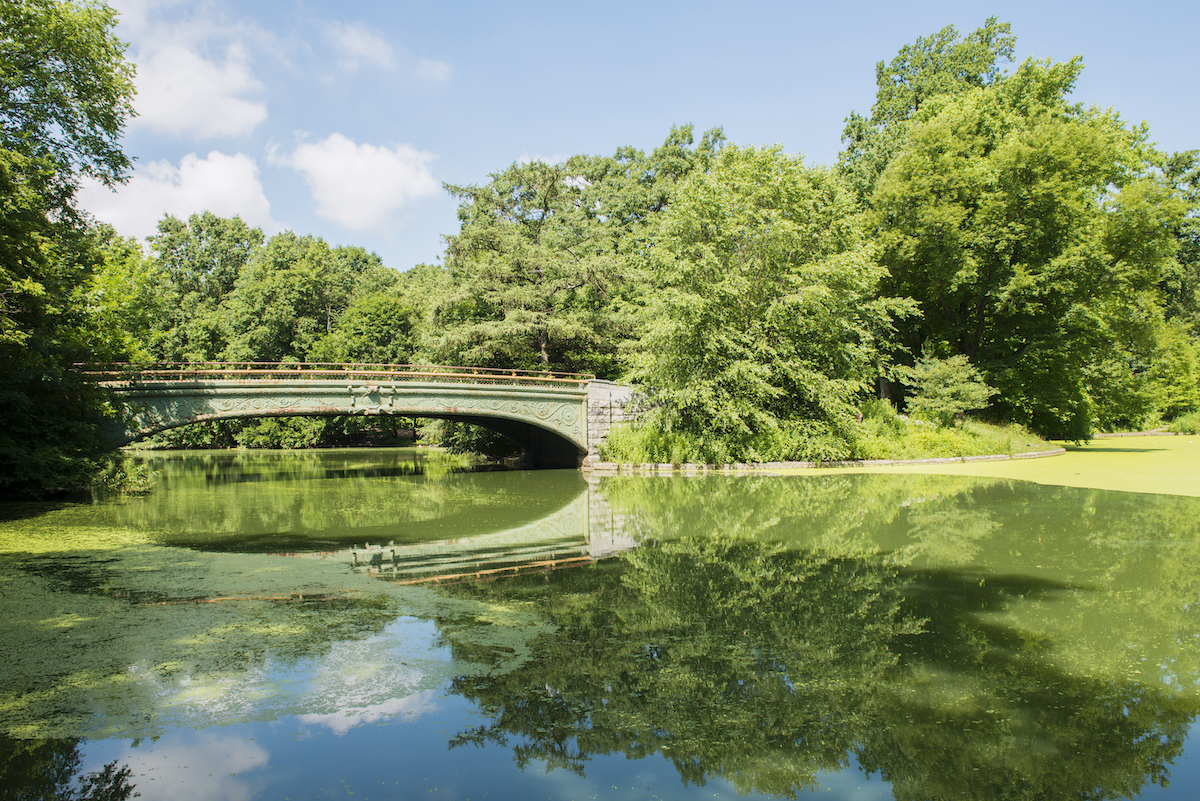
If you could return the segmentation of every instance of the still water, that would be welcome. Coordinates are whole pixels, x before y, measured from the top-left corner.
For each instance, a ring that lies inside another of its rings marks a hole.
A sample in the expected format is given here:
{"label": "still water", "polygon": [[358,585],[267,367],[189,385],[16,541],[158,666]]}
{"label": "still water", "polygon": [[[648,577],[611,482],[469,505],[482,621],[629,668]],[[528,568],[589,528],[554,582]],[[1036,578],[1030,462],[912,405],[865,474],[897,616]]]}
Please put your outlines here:
{"label": "still water", "polygon": [[0,785],[14,798],[75,797],[87,788],[146,799],[556,799],[760,797],[846,799],[1195,798],[1200,787],[1200,740],[1189,739],[1200,705],[1200,498],[1044,486],[1002,479],[909,475],[590,477],[575,471],[474,472],[454,458],[410,450],[147,455],[159,483],[150,495],[73,504],[0,506]]}

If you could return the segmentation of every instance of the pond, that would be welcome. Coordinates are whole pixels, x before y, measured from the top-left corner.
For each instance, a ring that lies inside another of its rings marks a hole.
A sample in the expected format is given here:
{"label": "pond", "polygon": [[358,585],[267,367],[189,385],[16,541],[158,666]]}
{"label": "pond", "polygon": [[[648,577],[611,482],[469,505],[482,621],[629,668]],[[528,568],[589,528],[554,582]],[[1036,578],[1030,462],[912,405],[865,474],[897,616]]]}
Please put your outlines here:
{"label": "pond", "polygon": [[1008,478],[913,474],[602,476],[575,471],[477,472],[466,461],[426,450],[140,454],[159,476],[153,494],[88,503],[0,505],[0,784],[16,797],[74,797],[84,776],[110,798],[174,799],[441,798],[451,799],[786,798],[862,799],[1191,798],[1200,782],[1200,741],[1191,737],[1200,702],[1200,497],[1048,486]]}

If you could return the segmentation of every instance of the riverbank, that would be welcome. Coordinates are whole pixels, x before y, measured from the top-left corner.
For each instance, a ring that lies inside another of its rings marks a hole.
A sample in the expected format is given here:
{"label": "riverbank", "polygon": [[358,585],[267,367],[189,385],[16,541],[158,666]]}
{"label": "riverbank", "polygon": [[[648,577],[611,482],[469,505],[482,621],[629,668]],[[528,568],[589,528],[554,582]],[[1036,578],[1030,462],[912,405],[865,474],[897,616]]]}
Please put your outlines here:
{"label": "riverbank", "polygon": [[842,473],[914,473],[1004,478],[1031,481],[1042,484],[1134,492],[1200,497],[1200,436],[1154,433],[1099,438],[1085,445],[1062,443],[1054,449],[1006,455],[910,460],[885,460],[820,464],[795,462],[717,466],[695,465],[644,465],[595,463],[589,469],[598,474],[625,473],[653,474],[694,473],[769,473],[777,475],[826,475]]}
{"label": "riverbank", "polygon": [[915,463],[873,466],[775,470],[770,471],[789,474],[870,473],[916,473],[1006,478],[1031,481],[1041,484],[1145,493],[1200,497],[1200,436],[1190,435],[1169,436],[1144,435],[1097,439],[1084,445],[1064,444],[1062,453],[1051,458],[959,462],[955,463]]}

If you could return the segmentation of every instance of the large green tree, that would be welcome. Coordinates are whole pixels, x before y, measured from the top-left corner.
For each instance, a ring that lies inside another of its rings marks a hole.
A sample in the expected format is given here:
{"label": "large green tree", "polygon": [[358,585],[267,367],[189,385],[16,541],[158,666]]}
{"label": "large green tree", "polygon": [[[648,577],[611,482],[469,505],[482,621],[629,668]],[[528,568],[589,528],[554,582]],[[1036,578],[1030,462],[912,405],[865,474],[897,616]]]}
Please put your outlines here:
{"label": "large green tree", "polygon": [[378,258],[359,249],[331,248],[320,238],[285,232],[272,237],[247,265],[239,277],[227,305],[231,338],[222,355],[230,361],[305,361],[317,341],[332,332],[335,324],[348,307],[361,283],[374,288],[395,280],[395,274],[383,266]]}
{"label": "large green tree", "polygon": [[263,230],[247,225],[240,217],[222,218],[207,211],[191,215],[186,222],[167,214],[158,224],[158,233],[149,240],[154,257],[148,267],[157,289],[154,301],[157,315],[148,333],[147,349],[154,359],[164,361],[205,361],[220,358],[230,337],[225,304],[249,261],[262,249],[264,238]]}
{"label": "large green tree", "polygon": [[1178,245],[1175,264],[1165,271],[1161,283],[1167,313],[1169,317],[1178,319],[1200,337],[1200,150],[1191,150],[1173,154],[1164,159],[1163,172],[1165,178],[1185,202],[1187,209],[1185,216],[1179,219],[1175,234]]}
{"label": "large green tree", "polygon": [[955,26],[948,26],[927,37],[918,37],[915,43],[903,46],[891,63],[878,62],[876,66],[877,95],[869,119],[853,111],[847,119],[843,134],[845,149],[839,157],[839,171],[853,189],[860,204],[864,204],[873,191],[879,176],[902,146],[908,122],[926,101],[936,97],[994,84],[1005,76],[1001,66],[1012,58],[1016,40],[1009,25],[990,16],[982,27],[961,39]]}
{"label": "large green tree", "polygon": [[45,177],[40,187],[49,207],[74,216],[73,195],[83,175],[110,186],[124,181],[133,163],[119,145],[126,120],[134,115],[133,64],[124,59],[125,45],[113,35],[117,13],[104,2],[64,2],[60,0],[6,0],[0,3],[0,148],[18,152],[36,161]]}
{"label": "large green tree", "polygon": [[28,181],[29,159],[0,149],[0,420],[0,493],[31,494],[86,485],[94,459],[102,450],[98,424],[104,401],[70,365],[91,357],[89,330],[94,327],[84,296],[84,283],[94,265],[86,236],[50,218],[40,193]]}
{"label": "large green tree", "polygon": [[775,148],[728,147],[721,151],[708,171],[692,173],[682,181],[668,208],[656,217],[649,255],[653,292],[632,378],[655,391],[656,408],[646,425],[691,443],[679,454],[661,453],[662,461],[697,460],[704,461],[836,458],[848,456],[856,399],[884,365],[890,314],[903,317],[909,304],[880,296],[877,283],[885,274],[874,262],[855,222],[851,197],[830,169],[811,168]]}
{"label": "large green tree", "polygon": [[105,404],[70,368],[73,362],[92,359],[100,323],[86,297],[91,275],[103,258],[101,237],[90,231],[73,201],[80,180],[87,175],[111,186],[127,177],[130,162],[118,145],[124,122],[132,114],[133,66],[123,59],[124,45],[111,34],[116,14],[104,4],[27,0],[23,2],[0,1],[0,369],[0,418],[6,422],[0,437],[0,492],[30,494],[82,485],[102,447],[97,425]]}
{"label": "large green tree", "polygon": [[394,293],[379,292],[366,295],[353,301],[346,309],[328,335],[320,339],[309,352],[310,361],[326,362],[386,364],[411,364],[414,360],[414,335],[420,313],[408,301]]}
{"label": "large green tree", "polygon": [[1168,232],[1183,209],[1174,194],[1151,174],[1146,129],[1126,126],[1115,114],[1069,104],[1066,99],[1083,65],[1078,59],[1057,64],[1028,61],[1004,80],[927,100],[907,124],[903,146],[882,173],[870,198],[870,221],[882,264],[889,270],[888,291],[917,300],[923,316],[903,328],[904,343],[914,354],[925,347],[937,355],[965,354],[1000,392],[998,403],[1004,415],[1050,434],[1086,439],[1096,421],[1091,386],[1109,371],[1087,371],[1120,351],[1112,312],[1139,304],[1171,260],[1173,245]]}
{"label": "large green tree", "polygon": [[720,131],[709,131],[695,147],[690,125],[673,129],[664,144],[648,155],[631,148],[621,148],[613,157],[577,156],[558,164],[520,163],[494,174],[484,186],[447,186],[459,200],[460,233],[448,238],[447,262],[452,279],[452,288],[436,308],[437,337],[432,349],[437,360],[481,366],[586,371],[613,378],[620,370],[618,344],[632,335],[639,286],[628,254],[637,248],[649,219],[667,205],[673,186],[684,175],[709,161],[722,142]]}

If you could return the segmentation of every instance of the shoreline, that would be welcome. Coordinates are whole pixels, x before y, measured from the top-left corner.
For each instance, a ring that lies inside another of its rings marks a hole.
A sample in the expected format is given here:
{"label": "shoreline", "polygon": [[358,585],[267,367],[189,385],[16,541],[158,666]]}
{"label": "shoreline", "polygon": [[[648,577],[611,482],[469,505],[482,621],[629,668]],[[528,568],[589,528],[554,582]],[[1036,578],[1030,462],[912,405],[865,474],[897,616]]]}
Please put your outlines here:
{"label": "shoreline", "polygon": [[849,466],[785,467],[770,465],[735,465],[730,469],[701,470],[697,467],[652,466],[654,470],[610,469],[584,468],[590,479],[618,476],[719,476],[723,475],[762,476],[827,476],[841,474],[919,473],[994,478],[1034,482],[1046,485],[1176,496],[1200,497],[1200,435],[1171,435],[1155,432],[1138,434],[1096,438],[1084,446],[1065,443],[1055,450],[996,457],[955,457],[950,459],[858,463]]}
{"label": "shoreline", "polygon": [[674,472],[693,473],[716,473],[720,474],[785,470],[826,470],[840,468],[884,467],[917,465],[933,465],[1045,458],[1066,453],[1064,446],[1046,450],[1009,454],[999,454],[953,457],[936,457],[920,459],[847,460],[822,462],[798,461],[755,463],[734,463],[721,465],[685,463],[680,465],[671,464],[598,462],[583,466],[584,471],[637,474]]}

